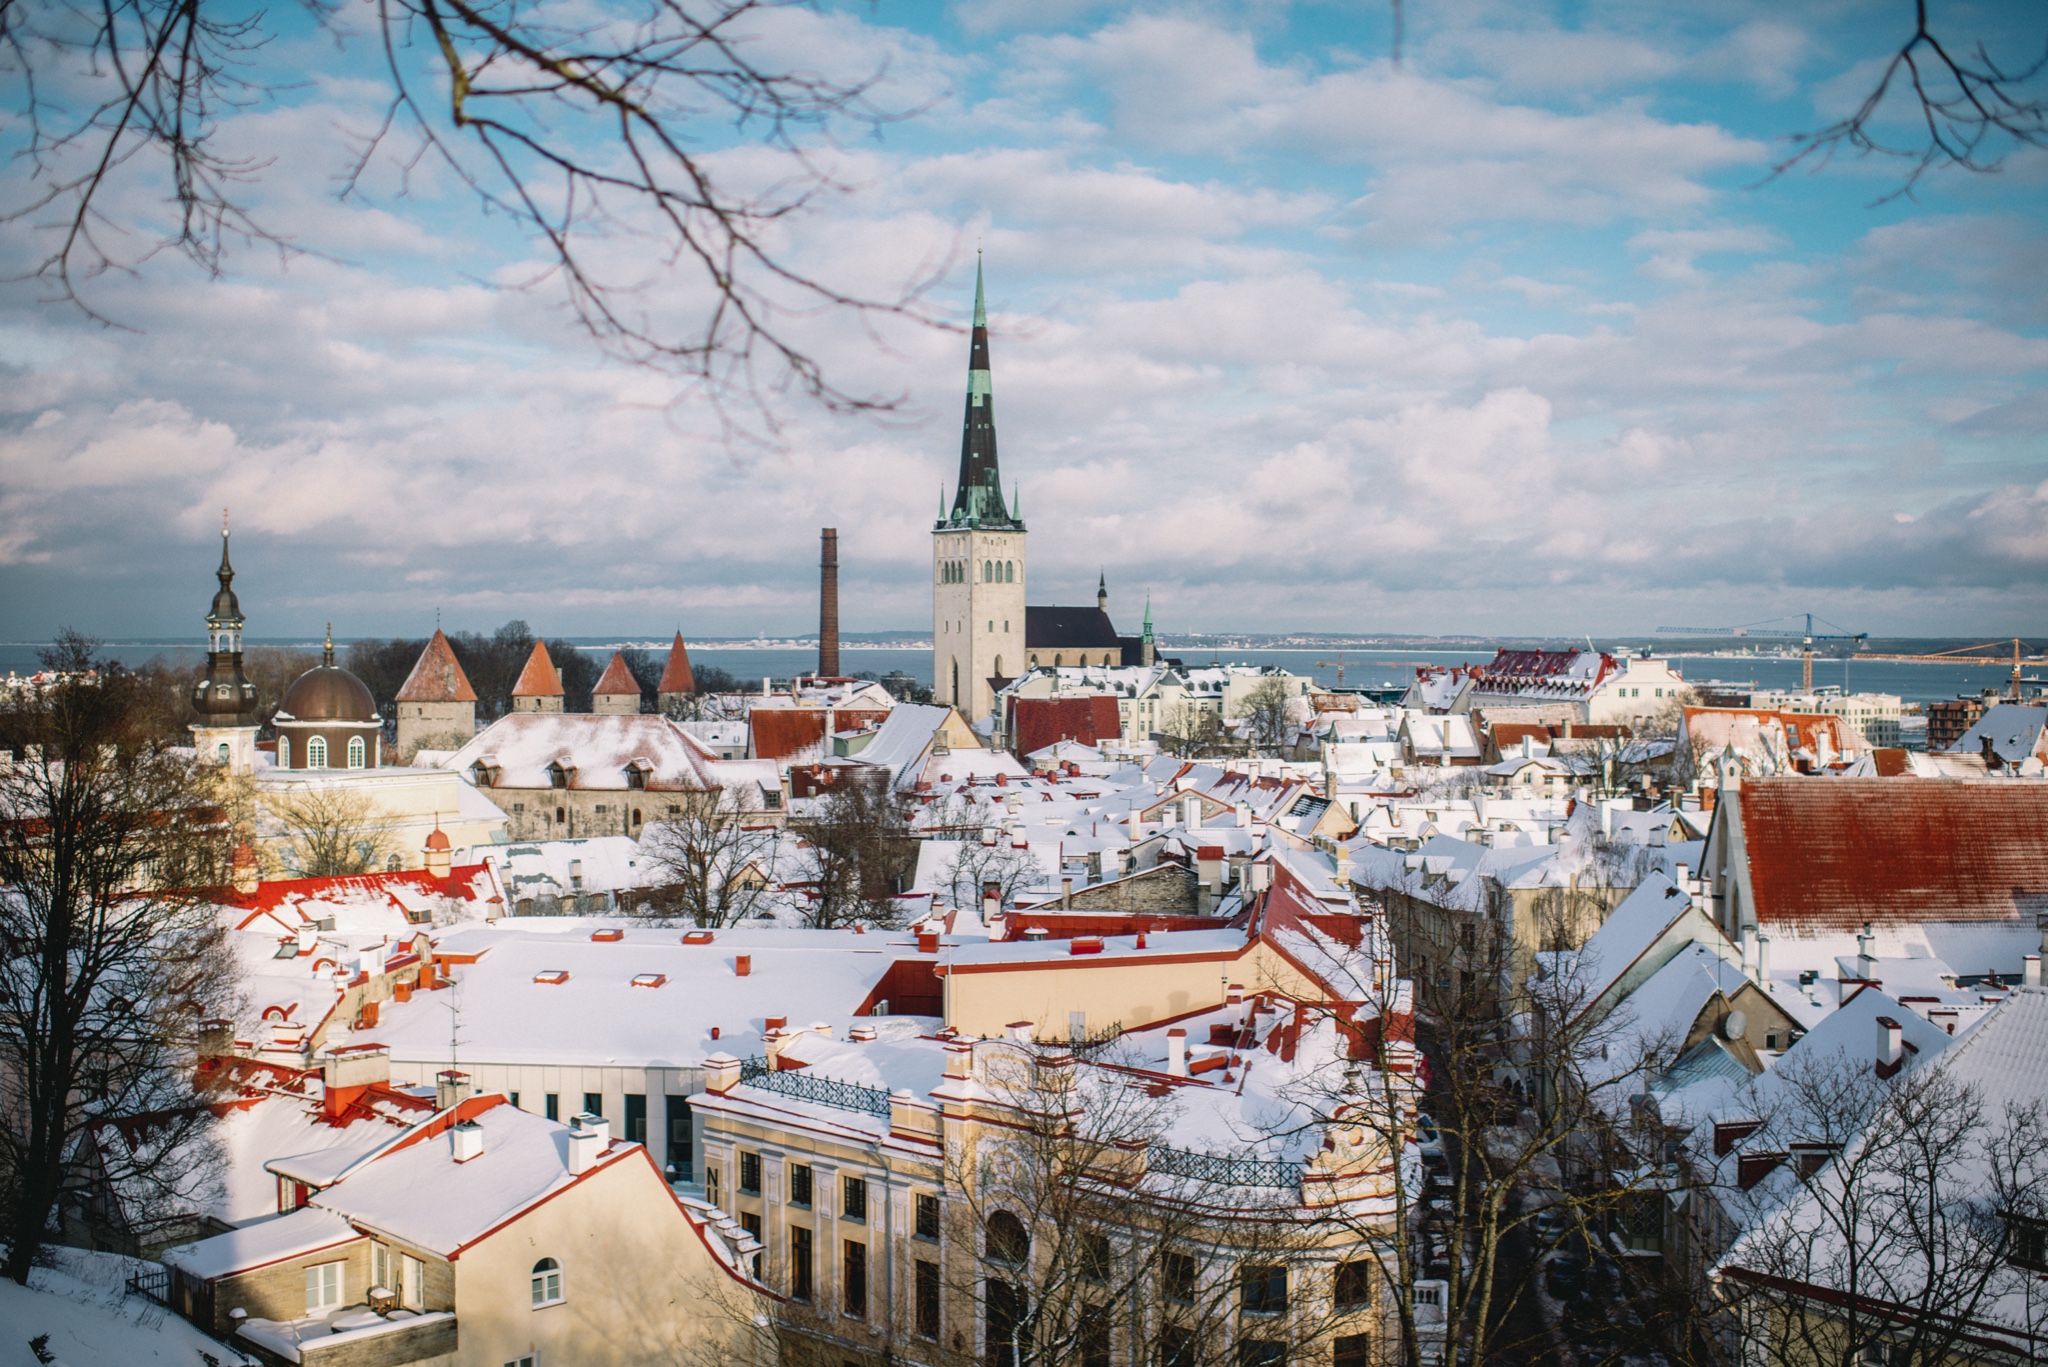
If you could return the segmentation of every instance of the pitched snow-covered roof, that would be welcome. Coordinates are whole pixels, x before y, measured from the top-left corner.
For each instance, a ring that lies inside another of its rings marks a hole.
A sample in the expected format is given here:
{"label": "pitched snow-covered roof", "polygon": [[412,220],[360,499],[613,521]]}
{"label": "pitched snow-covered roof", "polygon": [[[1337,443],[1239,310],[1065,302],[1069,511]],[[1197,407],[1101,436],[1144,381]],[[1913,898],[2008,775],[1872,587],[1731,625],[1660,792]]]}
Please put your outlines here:
{"label": "pitched snow-covered roof", "polygon": [[475,702],[477,697],[444,633],[437,629],[395,697],[397,702]]}
{"label": "pitched snow-covered roof", "polygon": [[628,769],[643,761],[646,790],[703,791],[752,783],[774,788],[780,781],[773,765],[749,761],[721,761],[711,749],[662,716],[514,713],[501,717],[439,766],[471,774],[479,766],[494,772],[492,786],[503,788],[550,788],[556,767],[568,771],[567,786],[572,790],[629,789]]}
{"label": "pitched snow-covered roof", "polygon": [[2044,757],[2044,726],[2048,726],[2048,707],[2000,703],[1992,706],[1949,748],[1952,753],[1981,755],[1988,741],[1994,755],[2006,765],[2018,765],[2030,758]]}

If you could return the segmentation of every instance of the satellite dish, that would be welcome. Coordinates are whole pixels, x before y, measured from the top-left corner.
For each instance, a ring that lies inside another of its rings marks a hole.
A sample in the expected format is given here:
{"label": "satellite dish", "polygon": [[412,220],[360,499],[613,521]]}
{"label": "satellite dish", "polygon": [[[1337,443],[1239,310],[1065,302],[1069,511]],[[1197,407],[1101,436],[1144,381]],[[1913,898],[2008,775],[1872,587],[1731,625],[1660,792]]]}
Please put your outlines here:
{"label": "satellite dish", "polygon": [[1741,1010],[1731,1010],[1723,1020],[1723,1032],[1726,1038],[1732,1041],[1742,1039],[1746,1029],[1746,1016]]}

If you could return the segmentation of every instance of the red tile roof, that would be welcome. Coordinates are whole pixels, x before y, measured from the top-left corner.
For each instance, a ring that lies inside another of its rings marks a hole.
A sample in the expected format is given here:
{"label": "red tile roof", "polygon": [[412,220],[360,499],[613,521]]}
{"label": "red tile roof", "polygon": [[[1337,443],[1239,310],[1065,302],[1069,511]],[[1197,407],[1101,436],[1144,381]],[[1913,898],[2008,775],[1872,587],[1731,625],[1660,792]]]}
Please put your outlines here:
{"label": "red tile roof", "polygon": [[564,690],[559,673],[553,665],[544,642],[536,641],[532,652],[513,690],[513,697],[563,696]]}
{"label": "red tile roof", "polygon": [[2031,919],[2048,908],[2048,782],[1781,777],[1745,780],[1738,795],[1757,919],[1763,924],[1832,932],[1863,924]]}
{"label": "red tile roof", "polygon": [[656,689],[659,694],[695,692],[694,675],[683,639],[678,631],[673,640],[663,673]]}
{"label": "red tile roof", "polygon": [[779,760],[798,755],[821,746],[824,736],[826,711],[817,709],[757,708],[749,715],[753,758]]}
{"label": "red tile roof", "polygon": [[1120,738],[1122,730],[1116,697],[1107,693],[1080,697],[1052,698],[1013,697],[1010,733],[1014,752],[1021,757],[1066,739],[1092,746],[1103,740]]}
{"label": "red tile roof", "polygon": [[616,650],[602,676],[593,689],[593,696],[640,696],[641,688],[624,659],[622,652]]}
{"label": "red tile roof", "polygon": [[476,702],[476,696],[444,633],[437,629],[396,696],[398,702]]}

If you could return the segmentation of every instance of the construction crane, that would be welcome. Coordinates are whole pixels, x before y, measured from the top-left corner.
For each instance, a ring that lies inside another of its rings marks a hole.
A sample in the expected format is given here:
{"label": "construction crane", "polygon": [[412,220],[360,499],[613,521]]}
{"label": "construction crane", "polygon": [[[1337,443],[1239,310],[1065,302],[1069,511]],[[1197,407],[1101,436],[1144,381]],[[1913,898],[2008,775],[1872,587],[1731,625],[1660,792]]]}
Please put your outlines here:
{"label": "construction crane", "polygon": [[[1973,654],[1982,651],[2005,651],[2008,641],[2002,640],[1926,654],[1870,654],[1861,658],[1878,661],[1960,663],[1975,662],[1994,663],[1994,658]],[[2022,686],[2021,659],[2022,642],[2020,638],[2011,638],[2011,671],[2008,687],[2009,697],[2016,702],[2020,699]]]}
{"label": "construction crane", "polygon": [[[1350,662],[1348,667],[1359,669],[1375,666],[1385,669],[1407,668],[1412,669],[1431,667],[1436,662],[1385,660],[1365,660]],[[1342,689],[1347,666],[1344,649],[1336,652],[1338,657],[1335,661],[1319,660],[1314,662],[1317,668],[1335,668],[1337,672],[1337,687]]]}
{"label": "construction crane", "polygon": [[1807,612],[1804,616],[1805,631],[1794,631],[1767,629],[1772,622],[1791,620],[1787,618],[1766,619],[1762,622],[1729,627],[1685,627],[1661,626],[1656,629],[1661,634],[1675,634],[1793,640],[1802,642],[1802,692],[1812,692],[1813,645],[1818,641],[1847,641],[1859,644],[1868,640],[1868,633],[1852,633],[1837,631],[1833,633],[1817,633],[1814,629],[1814,615]]}

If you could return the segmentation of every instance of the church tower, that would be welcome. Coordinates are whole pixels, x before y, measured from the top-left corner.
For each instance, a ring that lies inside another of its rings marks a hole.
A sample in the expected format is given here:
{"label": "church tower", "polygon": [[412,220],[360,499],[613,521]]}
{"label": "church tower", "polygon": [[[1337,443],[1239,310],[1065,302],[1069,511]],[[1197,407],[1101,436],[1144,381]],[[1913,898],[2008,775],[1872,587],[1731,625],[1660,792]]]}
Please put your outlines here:
{"label": "church tower", "polygon": [[206,670],[194,688],[192,701],[200,720],[191,726],[200,762],[214,764],[238,775],[254,770],[258,722],[257,691],[243,673],[243,630],[246,623],[231,585],[234,575],[229,555],[229,533],[224,512],[222,561],[217,571],[219,586],[207,617],[209,648]]}
{"label": "church tower", "polygon": [[1004,503],[998,464],[983,279],[978,262],[963,440],[954,502],[934,526],[934,695],[937,701],[957,706],[970,722],[991,714],[995,691],[1025,669],[1026,529],[1017,509]]}

